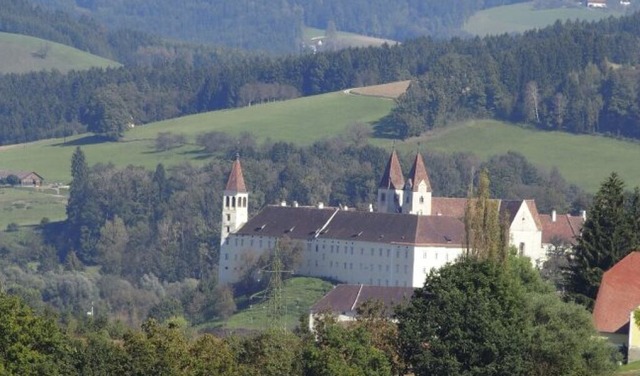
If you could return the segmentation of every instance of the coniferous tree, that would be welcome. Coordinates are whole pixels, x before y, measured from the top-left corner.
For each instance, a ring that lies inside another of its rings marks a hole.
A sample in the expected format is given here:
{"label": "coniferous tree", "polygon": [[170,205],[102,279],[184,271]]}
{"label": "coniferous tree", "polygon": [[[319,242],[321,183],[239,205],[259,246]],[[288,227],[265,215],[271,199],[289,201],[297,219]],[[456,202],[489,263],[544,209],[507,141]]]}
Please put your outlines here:
{"label": "coniferous tree", "polygon": [[570,256],[569,261],[568,285],[570,297],[577,302],[591,307],[596,296],[603,273],[613,266],[631,251],[634,235],[631,230],[629,211],[625,208],[624,189],[624,182],[614,171],[602,185],[596,195],[588,213],[588,217],[584,224],[576,246]]}

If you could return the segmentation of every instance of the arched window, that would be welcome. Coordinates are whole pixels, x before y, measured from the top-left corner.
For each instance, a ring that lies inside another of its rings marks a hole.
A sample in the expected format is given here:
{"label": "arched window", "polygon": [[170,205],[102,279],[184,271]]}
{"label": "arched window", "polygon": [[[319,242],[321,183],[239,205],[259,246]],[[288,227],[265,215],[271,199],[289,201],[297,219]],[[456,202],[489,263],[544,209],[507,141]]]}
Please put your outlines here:
{"label": "arched window", "polygon": [[236,205],[236,198],[234,197],[232,197],[232,207],[234,207],[235,209]]}
{"label": "arched window", "polygon": [[424,202],[424,198],[422,195],[419,200],[420,204],[423,204]]}

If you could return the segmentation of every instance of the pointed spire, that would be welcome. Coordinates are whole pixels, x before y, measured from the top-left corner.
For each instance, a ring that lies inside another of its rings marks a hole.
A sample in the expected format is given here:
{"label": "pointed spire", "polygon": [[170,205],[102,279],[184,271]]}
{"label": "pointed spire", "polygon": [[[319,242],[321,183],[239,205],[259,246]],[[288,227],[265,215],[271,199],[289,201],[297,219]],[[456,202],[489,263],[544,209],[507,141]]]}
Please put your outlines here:
{"label": "pointed spire", "polygon": [[419,186],[420,182],[424,181],[428,192],[432,190],[423,158],[420,152],[417,152],[415,159],[410,172],[409,177],[407,181],[408,188],[415,192],[417,191]]}
{"label": "pointed spire", "polygon": [[395,149],[393,149],[390,157],[381,180],[379,187],[387,189],[402,189],[404,183],[404,179],[398,157]]}
{"label": "pointed spire", "polygon": [[238,154],[236,155],[236,159],[234,160],[225,190],[228,191],[233,191],[243,193],[247,192],[244,180],[241,166]]}

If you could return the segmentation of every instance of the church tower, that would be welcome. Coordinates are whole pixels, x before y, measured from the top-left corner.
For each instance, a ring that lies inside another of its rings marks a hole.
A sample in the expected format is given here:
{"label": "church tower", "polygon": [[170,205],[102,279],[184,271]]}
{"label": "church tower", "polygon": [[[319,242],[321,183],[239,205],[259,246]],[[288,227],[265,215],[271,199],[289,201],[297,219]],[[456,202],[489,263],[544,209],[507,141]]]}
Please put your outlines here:
{"label": "church tower", "polygon": [[377,207],[378,212],[389,213],[402,213],[404,179],[398,157],[395,148],[391,154],[378,188]]}
{"label": "church tower", "polygon": [[409,176],[404,187],[404,193],[405,201],[403,205],[403,212],[410,214],[421,215],[431,215],[432,189],[422,155],[418,152],[413,163]]}
{"label": "church tower", "polygon": [[229,234],[233,233],[248,221],[248,193],[246,189],[239,157],[237,157],[233,163],[223,195],[222,222],[221,235],[221,244],[225,244],[224,243]]}

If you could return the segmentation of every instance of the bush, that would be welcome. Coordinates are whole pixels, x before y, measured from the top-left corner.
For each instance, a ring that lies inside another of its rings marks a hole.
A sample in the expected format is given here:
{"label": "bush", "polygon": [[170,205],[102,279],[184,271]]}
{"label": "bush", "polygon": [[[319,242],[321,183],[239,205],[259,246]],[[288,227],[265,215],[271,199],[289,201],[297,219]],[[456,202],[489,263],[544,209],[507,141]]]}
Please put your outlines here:
{"label": "bush", "polygon": [[9,223],[6,228],[6,232],[16,232],[19,230],[19,226],[17,223],[13,222],[11,223]]}

